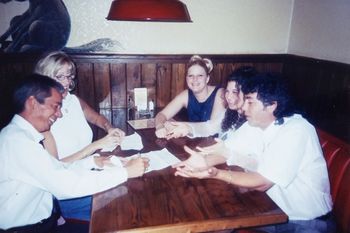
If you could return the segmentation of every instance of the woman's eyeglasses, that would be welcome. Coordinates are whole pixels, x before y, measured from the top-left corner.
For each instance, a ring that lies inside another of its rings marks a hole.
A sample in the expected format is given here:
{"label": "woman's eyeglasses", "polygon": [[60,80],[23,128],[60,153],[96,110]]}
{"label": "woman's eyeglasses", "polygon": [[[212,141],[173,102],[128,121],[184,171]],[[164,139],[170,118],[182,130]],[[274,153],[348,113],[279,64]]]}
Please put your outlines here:
{"label": "woman's eyeglasses", "polygon": [[56,75],[55,78],[59,81],[64,81],[66,79],[70,81],[74,79],[75,77],[75,75],[71,74],[69,75]]}

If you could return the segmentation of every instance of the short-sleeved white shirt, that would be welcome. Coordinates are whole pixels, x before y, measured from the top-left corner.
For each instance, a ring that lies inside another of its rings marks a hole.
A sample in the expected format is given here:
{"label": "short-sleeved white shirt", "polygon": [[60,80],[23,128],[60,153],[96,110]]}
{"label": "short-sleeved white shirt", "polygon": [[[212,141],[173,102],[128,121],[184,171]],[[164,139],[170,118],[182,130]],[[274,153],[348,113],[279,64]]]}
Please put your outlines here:
{"label": "short-sleeved white shirt", "polygon": [[255,127],[251,127],[247,121],[244,125],[245,129],[245,134],[239,134],[238,130],[234,135],[242,141],[249,141],[250,149],[256,151],[255,157],[257,162],[257,172],[275,184],[266,192],[271,198],[288,216],[292,220],[309,220],[325,214],[332,209],[332,204],[329,181],[326,163],[322,153],[317,134],[313,126],[298,114],[292,116],[284,119],[284,123],[280,125],[273,123],[264,130],[260,130]]}
{"label": "short-sleeved white shirt", "polygon": [[53,124],[51,128],[51,132],[55,140],[57,148],[59,160],[73,154],[79,151],[88,145],[92,142],[93,134],[91,129],[85,117],[81,106],[78,98],[75,95],[67,93],[69,94],[63,99],[61,111],[62,111],[62,117],[57,119],[57,121]]}

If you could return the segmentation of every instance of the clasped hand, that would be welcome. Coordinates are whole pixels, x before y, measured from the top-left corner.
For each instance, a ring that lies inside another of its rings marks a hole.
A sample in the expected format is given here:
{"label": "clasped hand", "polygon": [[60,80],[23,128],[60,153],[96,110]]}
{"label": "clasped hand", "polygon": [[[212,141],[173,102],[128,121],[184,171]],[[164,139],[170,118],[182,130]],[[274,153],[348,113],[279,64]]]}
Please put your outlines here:
{"label": "clasped hand", "polygon": [[164,127],[157,130],[156,132],[156,136],[159,138],[165,138],[168,140],[172,138],[177,138],[186,136],[191,132],[191,128],[188,124],[184,122],[168,121],[164,123]]}
{"label": "clasped hand", "polygon": [[[128,175],[128,178],[139,177],[137,176],[142,176],[149,166],[149,159],[144,157],[139,157],[130,159],[119,157],[118,157],[120,160],[122,164],[127,171]],[[109,156],[95,156],[94,159],[96,165],[101,168],[107,167],[111,167],[116,166],[111,162],[110,158],[115,155],[111,155]]]}
{"label": "clasped hand", "polygon": [[111,128],[106,136],[96,141],[96,142],[98,145],[98,149],[106,148],[110,148],[115,147],[118,145],[120,145],[125,136],[125,133],[121,130],[117,128]]}

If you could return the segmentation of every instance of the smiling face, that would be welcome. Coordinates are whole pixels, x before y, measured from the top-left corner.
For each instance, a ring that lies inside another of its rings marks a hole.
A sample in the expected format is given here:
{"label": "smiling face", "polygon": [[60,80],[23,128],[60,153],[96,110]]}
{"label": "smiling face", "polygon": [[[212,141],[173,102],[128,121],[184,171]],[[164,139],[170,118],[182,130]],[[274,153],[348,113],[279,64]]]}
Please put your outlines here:
{"label": "smiling face", "polygon": [[227,102],[228,106],[229,109],[239,111],[237,112],[241,112],[241,107],[242,107],[244,102],[244,98],[243,94],[237,86],[237,85],[236,81],[229,81],[225,90],[225,98]]}
{"label": "smiling face", "polygon": [[51,96],[46,98],[45,99],[44,103],[40,103],[32,96],[28,98],[28,100],[32,107],[31,108],[31,122],[36,129],[40,132],[43,132],[49,130],[51,126],[57,119],[58,118],[62,117],[61,109],[62,101],[62,95],[55,89],[51,89]]}
{"label": "smiling face", "polygon": [[249,124],[249,125],[263,129],[267,128],[271,123],[275,121],[276,118],[274,117],[273,113],[276,108],[277,104],[276,103],[266,106],[264,106],[262,102],[257,98],[257,94],[256,92],[254,93],[249,93],[244,96],[245,100],[242,109],[247,120]]}
{"label": "smiling face", "polygon": [[62,66],[57,72],[57,73],[54,78],[57,81],[64,87],[65,91],[65,93],[63,93],[64,98],[65,97],[70,89],[72,89],[72,83],[74,82],[73,80],[75,77],[75,75],[72,68],[70,64],[66,63],[62,65]]}
{"label": "smiling face", "polygon": [[204,68],[199,65],[196,64],[188,68],[186,79],[187,84],[189,89],[191,89],[194,93],[198,93],[202,91],[207,87],[207,83],[209,82],[209,76]]}

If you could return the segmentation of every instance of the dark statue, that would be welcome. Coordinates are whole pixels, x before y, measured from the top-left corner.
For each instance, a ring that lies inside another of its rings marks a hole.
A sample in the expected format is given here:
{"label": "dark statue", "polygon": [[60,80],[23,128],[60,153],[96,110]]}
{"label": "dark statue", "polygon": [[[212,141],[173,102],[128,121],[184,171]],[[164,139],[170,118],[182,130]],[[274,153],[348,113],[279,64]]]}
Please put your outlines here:
{"label": "dark statue", "polygon": [[[29,0],[29,9],[21,15],[16,16],[11,19],[10,26],[4,34],[0,38],[1,50],[5,52],[38,52],[50,50],[60,50],[65,46],[68,40],[71,28],[70,16],[62,0]],[[0,2],[5,3],[12,0],[0,0]],[[11,36],[13,41],[6,41]],[[24,0],[15,0],[18,1],[26,1]]]}
{"label": "dark statue", "polygon": [[[70,17],[66,7],[62,0],[29,0],[29,9],[21,15],[16,16],[10,21],[10,26],[4,34],[0,38],[0,43],[1,47],[0,52],[12,53],[23,52],[41,52],[57,50],[62,50],[69,53],[80,52],[114,52],[123,46],[118,41],[107,38],[101,38],[90,42],[86,44],[74,47],[65,47],[70,35],[71,25]],[[6,3],[13,0],[0,0],[0,3]],[[12,41],[8,40],[11,35]],[[15,0],[18,1],[27,1],[25,0]]]}

